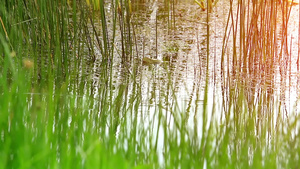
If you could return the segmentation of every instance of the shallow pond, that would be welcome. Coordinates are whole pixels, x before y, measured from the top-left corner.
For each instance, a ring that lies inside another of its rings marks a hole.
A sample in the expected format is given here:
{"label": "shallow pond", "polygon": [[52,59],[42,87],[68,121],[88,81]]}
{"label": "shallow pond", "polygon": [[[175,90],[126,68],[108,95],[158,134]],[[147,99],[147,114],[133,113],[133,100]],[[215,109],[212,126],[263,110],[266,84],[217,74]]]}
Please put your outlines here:
{"label": "shallow pond", "polygon": [[[295,92],[299,86],[297,62],[298,56],[298,28],[299,19],[298,15],[299,7],[296,5],[291,8],[291,12],[288,24],[288,30],[285,37],[288,49],[281,49],[282,44],[282,35],[281,22],[278,21],[276,48],[279,52],[275,52],[276,56],[272,56],[273,60],[272,69],[266,65],[257,65],[260,63],[254,63],[254,67],[259,68],[243,76],[235,77],[232,73],[233,43],[235,43],[237,53],[241,52],[240,42],[233,42],[233,31],[226,27],[230,5],[229,3],[219,2],[214,6],[209,16],[209,58],[207,55],[208,31],[207,33],[207,12],[202,10],[194,1],[175,2],[174,9],[171,3],[168,9],[163,2],[153,1],[150,2],[132,2],[133,13],[131,19],[131,25],[134,32],[132,52],[131,58],[124,62],[121,58],[121,50],[120,35],[117,36],[115,45],[116,51],[114,58],[113,71],[113,81],[114,89],[116,89],[121,85],[127,83],[129,93],[133,92],[129,84],[138,83],[141,85],[141,93],[144,99],[143,104],[145,107],[155,105],[159,99],[166,104],[170,102],[166,97],[170,90],[174,91],[180,106],[187,105],[197,95],[197,101],[201,106],[204,94],[206,75],[210,76],[208,86],[209,96],[215,96],[218,102],[222,102],[222,98],[227,97],[228,92],[224,92],[224,88],[229,91],[228,81],[240,81],[240,85],[245,85],[245,91],[249,91],[248,95],[259,95],[260,90],[272,90],[274,95],[275,100],[281,102],[285,105],[294,105],[298,96],[290,94]],[[101,63],[101,56],[97,56],[98,60],[90,67],[93,67],[93,72],[88,71],[88,74],[92,75],[96,85],[100,83],[98,80],[100,76],[98,68]],[[141,59],[145,57],[162,60],[162,63],[158,65],[143,65]],[[236,23],[229,21],[229,26],[233,27]],[[239,40],[239,28],[236,35]],[[288,51],[284,54],[280,53],[283,50]],[[226,43],[223,42],[227,33]],[[261,52],[263,59],[265,52]],[[267,44],[262,44],[258,41],[259,46]],[[95,22],[96,26],[102,24]],[[207,70],[206,68],[207,62],[209,65]],[[235,13],[232,17],[236,17]],[[278,14],[280,20],[280,14]]]}
{"label": "shallow pond", "polygon": [[[282,27],[282,17],[278,11],[278,21],[273,45],[276,52],[271,53],[267,58],[268,53],[267,42],[253,39],[249,35],[252,29],[247,29],[247,34],[243,36],[250,39],[244,41],[249,47],[247,55],[251,55],[251,51],[255,51],[253,64],[244,63],[233,66],[234,56],[238,56],[240,62],[245,48],[242,44],[241,27],[237,26],[240,21],[237,13],[237,4],[233,5],[235,8],[228,22],[230,7],[229,3],[220,2],[216,3],[211,12],[204,11],[193,1],[183,1],[167,6],[162,2],[157,1],[145,2],[133,2],[131,22],[133,41],[132,53],[125,62],[122,56],[121,35],[117,33],[115,46],[116,50],[113,63],[112,74],[112,93],[125,90],[122,105],[135,99],[138,94],[143,99],[136,101],[142,105],[137,108],[136,114],[124,114],[119,116],[127,118],[129,124],[135,121],[133,116],[137,116],[137,126],[142,126],[157,134],[154,140],[160,140],[156,143],[162,150],[164,136],[161,123],[168,124],[169,132],[183,125],[192,130],[201,139],[204,127],[209,128],[212,116],[221,126],[229,114],[229,118],[236,117],[237,110],[244,112],[256,112],[256,125],[263,118],[269,119],[271,126],[276,126],[278,118],[283,119],[288,118],[288,114],[298,114],[298,90],[300,86],[297,63],[298,55],[299,5],[292,6],[286,33]],[[93,93],[95,98],[101,97],[101,91],[97,91],[99,87],[105,85],[100,73],[101,56],[99,55],[87,73],[93,79]],[[154,65],[144,65],[141,60],[145,57],[162,60],[162,64]],[[257,26],[252,31],[265,31],[262,26]],[[235,98],[243,98],[244,103],[240,104],[236,102]],[[247,105],[240,108],[231,109],[231,106]],[[259,18],[256,24],[263,24],[263,20]],[[102,24],[95,22],[96,26]],[[258,47],[252,49],[253,45]],[[145,136],[150,137],[149,133]]]}

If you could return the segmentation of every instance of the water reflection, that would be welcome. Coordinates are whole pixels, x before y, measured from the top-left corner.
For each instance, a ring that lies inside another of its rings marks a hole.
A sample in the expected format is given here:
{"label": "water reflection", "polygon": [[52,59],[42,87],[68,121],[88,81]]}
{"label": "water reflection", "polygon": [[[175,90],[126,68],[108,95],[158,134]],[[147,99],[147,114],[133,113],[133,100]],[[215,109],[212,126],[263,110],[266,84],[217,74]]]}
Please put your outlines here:
{"label": "water reflection", "polygon": [[[133,83],[127,77],[133,75],[137,77],[133,78],[141,85],[143,98],[145,98],[145,104],[154,104],[154,100],[158,100],[157,96],[166,95],[172,87],[176,93],[177,99],[189,103],[195,82],[200,88],[200,92],[204,91],[207,62],[207,45],[208,41],[207,36],[206,12],[202,10],[194,4],[187,2],[180,2],[176,3],[176,9],[169,10],[162,2],[146,3],[140,2],[133,2],[133,14],[132,21],[135,29],[136,47],[134,59],[125,63],[120,62],[119,57],[120,53],[115,54],[113,72],[113,83],[114,88],[124,83]],[[265,88],[268,95],[273,95],[276,91],[280,89],[280,94],[286,91],[287,82],[292,82],[297,71],[297,57],[292,57],[297,55],[297,41],[298,33],[295,24],[299,23],[297,16],[298,7],[294,6],[291,11],[289,24],[286,41],[291,48],[283,50],[286,53],[265,53],[265,55],[275,55],[266,59],[262,56],[259,48],[252,48],[251,43],[256,43],[258,37],[252,36],[248,34],[249,53],[245,53],[249,59],[242,62],[241,59],[239,67],[246,68],[244,75],[237,78],[230,73],[235,70],[231,67],[232,63],[236,64],[237,60],[232,60],[232,32],[229,33],[226,48],[223,46],[225,30],[229,8],[229,4],[219,2],[210,15],[210,40],[209,38],[210,53],[209,70],[211,91],[215,90],[219,98],[230,96],[230,88],[231,81],[242,81],[241,85],[245,85],[245,92],[247,99],[250,104],[255,103],[255,94]],[[158,58],[166,63],[158,66],[141,66],[141,60],[144,57]],[[271,43],[280,45],[275,50],[281,47],[280,38],[286,33],[278,28],[279,32],[277,37],[273,37]],[[94,70],[97,80],[99,69],[100,60],[95,62]],[[236,42],[236,52],[240,52],[241,50]],[[223,106],[229,104],[225,98]],[[120,46],[116,43],[117,50],[121,50]],[[287,100],[283,94],[280,99]],[[118,36],[116,42],[121,38]],[[168,103],[168,99],[163,102]],[[255,30],[262,29],[257,27]],[[232,75],[233,79],[229,79]]]}
{"label": "water reflection", "polygon": [[[268,8],[264,19],[269,18],[268,22],[262,18],[255,20],[256,14],[253,6],[253,15],[249,15],[249,29],[239,27],[237,15],[241,14],[234,10],[229,14],[231,4],[223,2],[218,3],[209,15],[209,23],[205,23],[208,14],[191,2],[176,2],[176,8],[168,9],[164,3],[159,1],[151,2],[132,1],[133,9],[132,23],[135,34],[134,50],[132,58],[125,62],[120,58],[121,44],[116,43],[116,51],[111,72],[107,75],[102,75],[98,72],[103,72],[102,59],[95,60],[92,71],[93,87],[91,93],[104,104],[111,100],[119,100],[112,109],[122,109],[124,114],[114,114],[114,117],[107,117],[115,133],[119,134],[118,126],[121,121],[128,123],[128,128],[139,126],[155,134],[153,139],[149,133],[136,131],[136,138],[143,136],[161,152],[167,152],[170,147],[164,147],[164,137],[174,132],[181,135],[177,130],[182,131],[197,140],[201,140],[203,133],[211,128],[212,118],[218,119],[220,126],[225,125],[229,119],[234,119],[236,131],[240,130],[238,126],[243,126],[245,122],[256,126],[256,132],[260,133],[267,127],[270,135],[272,129],[293,113],[297,113],[298,98],[297,89],[299,89],[298,42],[299,6],[292,6],[286,30],[282,21],[286,21],[289,16],[283,16],[274,9]],[[144,57],[156,58],[164,62],[158,65],[141,65]],[[99,116],[105,111],[99,105]],[[119,34],[116,38],[116,42],[123,38]],[[203,102],[206,93],[208,95],[207,102]],[[248,122],[244,120],[248,118],[256,120]],[[207,56],[207,46],[209,46],[209,56]],[[129,103],[133,103],[133,107],[127,107]],[[209,84],[205,82],[207,76]],[[267,119],[268,123],[261,123]],[[266,28],[275,28],[270,31]],[[208,24],[210,28],[208,37]],[[267,124],[270,126],[264,126],[260,124]],[[231,7],[237,8],[236,4]],[[207,84],[207,92],[205,88]]]}

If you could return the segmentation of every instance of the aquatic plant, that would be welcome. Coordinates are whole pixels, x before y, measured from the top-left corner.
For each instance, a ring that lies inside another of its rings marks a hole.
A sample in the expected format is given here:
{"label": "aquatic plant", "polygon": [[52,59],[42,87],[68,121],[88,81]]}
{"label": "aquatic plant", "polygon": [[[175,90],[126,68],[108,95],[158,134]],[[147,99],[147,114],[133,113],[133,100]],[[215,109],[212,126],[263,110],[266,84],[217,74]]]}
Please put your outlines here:
{"label": "aquatic plant", "polygon": [[[178,99],[175,88],[178,83],[177,71],[167,64],[163,64],[156,69],[148,69],[140,63],[147,57],[139,55],[138,42],[135,30],[139,25],[134,23],[134,0],[91,1],[59,0],[47,1],[39,0],[33,1],[11,0],[4,1],[0,8],[0,168],[181,168],[297,168],[299,159],[298,127],[299,117],[296,108],[293,113],[287,115],[284,100],[287,96],[283,93],[289,79],[291,60],[287,26],[291,8],[290,4],[273,1],[230,1],[227,21],[224,35],[221,59],[221,95],[217,94],[216,85],[210,92],[211,76],[209,67],[212,63],[211,29],[212,15],[208,10],[204,12],[206,36],[204,45],[206,49],[203,57],[206,63],[202,64],[201,71],[205,72],[203,79],[197,71],[192,86],[187,92],[189,96],[184,105]],[[175,14],[177,2],[166,0],[163,2],[168,10],[167,24],[169,33],[176,30]],[[272,86],[276,81],[274,74],[275,70],[280,70],[281,94],[279,100]],[[147,62],[157,63],[158,39],[158,14],[155,19],[156,56]],[[115,63],[121,70],[117,76],[113,67]],[[230,42],[232,49],[232,53],[227,52]],[[116,83],[115,77],[122,79],[120,83]],[[255,85],[262,82],[260,89]]]}

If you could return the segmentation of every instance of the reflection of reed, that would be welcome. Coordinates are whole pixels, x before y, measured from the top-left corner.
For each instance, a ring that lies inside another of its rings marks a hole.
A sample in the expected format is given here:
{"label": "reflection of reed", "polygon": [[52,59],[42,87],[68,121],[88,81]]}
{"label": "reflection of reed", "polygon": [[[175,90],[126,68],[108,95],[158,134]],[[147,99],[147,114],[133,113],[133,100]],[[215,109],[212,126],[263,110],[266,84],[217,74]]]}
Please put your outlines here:
{"label": "reflection of reed", "polygon": [[[253,120],[257,134],[263,134],[264,129],[268,128],[269,137],[274,132],[273,127],[279,123],[287,114],[289,105],[286,105],[289,101],[286,94],[287,88],[290,84],[291,80],[291,56],[287,39],[288,35],[287,30],[288,20],[292,6],[287,3],[279,3],[275,1],[253,1],[249,4],[244,1],[240,1],[236,7],[230,2],[230,10],[225,31],[225,36],[223,42],[222,62],[221,72],[223,81],[222,86],[223,96],[223,109],[227,118],[233,116],[237,123],[233,126],[239,126],[243,118],[240,113],[244,111],[248,112],[248,117]],[[275,92],[276,88],[276,77],[280,77],[280,95],[278,99]],[[232,39],[232,55],[228,56],[224,52],[229,44]],[[241,97],[245,97],[246,107],[240,107],[240,103]],[[230,64],[226,71],[225,63]]]}

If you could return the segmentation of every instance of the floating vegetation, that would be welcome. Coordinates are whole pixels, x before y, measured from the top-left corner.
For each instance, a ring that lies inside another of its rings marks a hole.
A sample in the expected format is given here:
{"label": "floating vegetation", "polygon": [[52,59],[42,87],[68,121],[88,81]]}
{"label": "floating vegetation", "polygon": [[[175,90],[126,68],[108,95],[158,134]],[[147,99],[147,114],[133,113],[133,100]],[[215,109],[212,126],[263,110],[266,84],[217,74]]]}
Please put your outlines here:
{"label": "floating vegetation", "polygon": [[148,65],[157,64],[161,63],[161,61],[157,59],[152,59],[148,57],[144,57],[142,60],[143,65]]}

